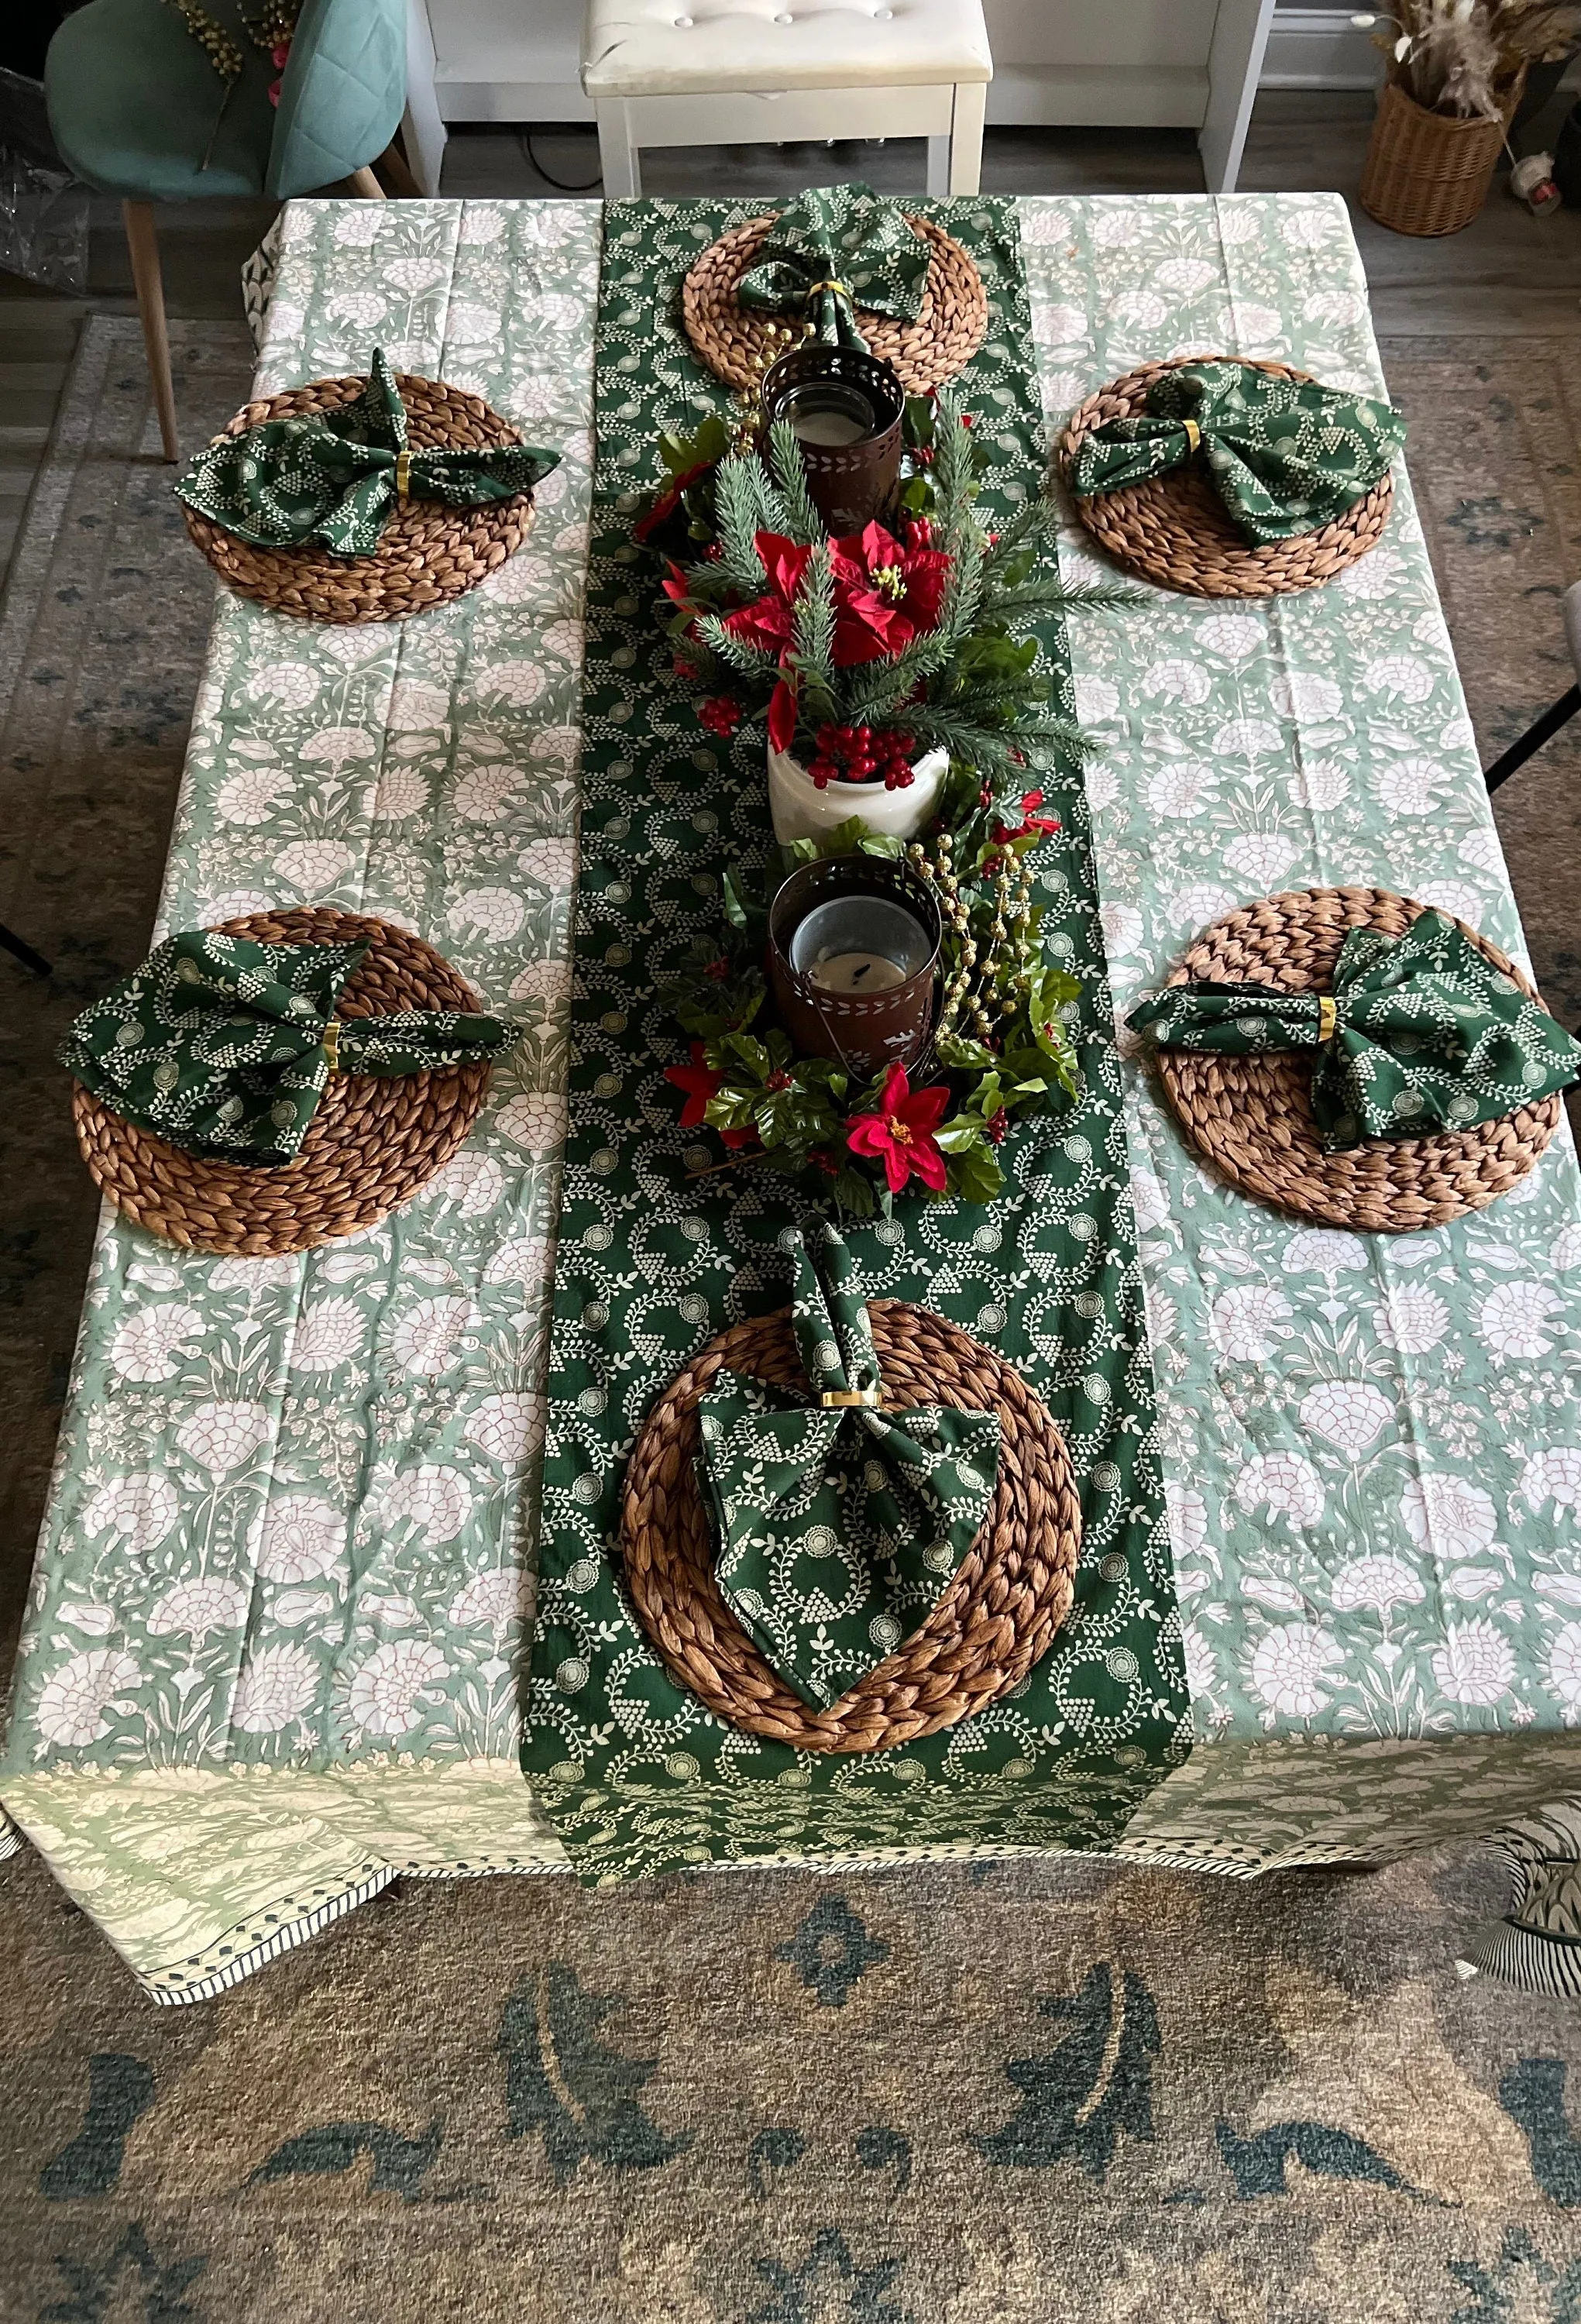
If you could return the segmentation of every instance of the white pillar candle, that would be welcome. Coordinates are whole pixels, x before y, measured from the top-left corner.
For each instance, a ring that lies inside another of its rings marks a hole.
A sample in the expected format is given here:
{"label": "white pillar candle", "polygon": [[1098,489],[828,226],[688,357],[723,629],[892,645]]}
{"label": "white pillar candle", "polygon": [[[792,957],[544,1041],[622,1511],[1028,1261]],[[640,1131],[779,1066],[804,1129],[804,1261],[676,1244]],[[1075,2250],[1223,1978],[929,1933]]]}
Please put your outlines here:
{"label": "white pillar candle", "polygon": [[846,447],[860,441],[872,432],[871,424],[849,410],[832,408],[797,408],[792,411],[792,427],[798,439],[811,446],[828,448]]}
{"label": "white pillar candle", "polygon": [[808,972],[811,982],[825,990],[859,996],[895,988],[905,981],[905,972],[896,961],[871,952],[853,950],[818,958]]}

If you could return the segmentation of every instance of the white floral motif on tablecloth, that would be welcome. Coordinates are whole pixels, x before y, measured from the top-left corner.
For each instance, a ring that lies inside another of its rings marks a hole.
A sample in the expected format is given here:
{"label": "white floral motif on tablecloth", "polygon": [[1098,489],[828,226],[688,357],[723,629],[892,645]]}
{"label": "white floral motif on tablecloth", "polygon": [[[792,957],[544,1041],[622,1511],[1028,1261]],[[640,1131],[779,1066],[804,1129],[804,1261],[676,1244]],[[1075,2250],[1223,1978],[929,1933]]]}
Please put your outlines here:
{"label": "white floral motif on tablecloth", "polygon": [[377,1229],[301,1259],[256,1262],[204,1259],[113,1224],[100,1240],[19,1681],[10,1766],[123,1769],[418,1754],[434,1759],[510,1754],[518,1727],[510,1666],[523,1613],[520,1559],[529,1466],[541,1439],[540,1374],[563,1079],[592,385],[591,341],[601,233],[596,205],[565,205],[550,223],[535,205],[310,203],[284,213],[258,392],[363,368],[377,342],[398,365],[474,388],[531,437],[563,450],[522,552],[479,590],[412,623],[337,629],[295,621],[220,593],[172,849],[161,932],[281,902],[335,903],[423,933],[526,1035],[467,1146],[409,1208]]}
{"label": "white floral motif on tablecloth", "polygon": [[[1454,1733],[1566,1729],[1581,1713],[1581,1414],[1576,1390],[1577,1304],[1563,1271],[1581,1258],[1575,1157],[1563,1130],[1535,1175],[1492,1211],[1437,1232],[1396,1239],[1301,1228],[1224,1190],[1198,1167],[1133,1065],[1128,1117],[1195,1725],[1210,1740],[1285,1733],[1438,1737],[1448,1829],[1485,1829],[1493,1812],[1465,1780]],[[1088,784],[1117,1010],[1154,986],[1214,913],[1278,888],[1344,881],[1386,885],[1466,917],[1520,958],[1518,927],[1409,484],[1400,476],[1386,540],[1324,590],[1228,607],[1151,589],[1144,622],[1078,618],[1071,626],[1076,690],[1104,748]],[[1144,358],[1220,349],[1291,361],[1345,391],[1382,392],[1359,264],[1339,198],[1028,202],[1023,228],[1051,424],[1093,388]],[[1140,1821],[1167,1848],[1171,1799],[1202,1788],[1194,1762],[1160,1788]],[[1062,533],[1062,565],[1071,578],[1098,569],[1074,521]],[[1553,1796],[1553,1751],[1531,1760],[1538,1799]],[[1283,1846],[1299,1811],[1273,1784]],[[1427,1830],[1426,1788],[1400,1812]]]}

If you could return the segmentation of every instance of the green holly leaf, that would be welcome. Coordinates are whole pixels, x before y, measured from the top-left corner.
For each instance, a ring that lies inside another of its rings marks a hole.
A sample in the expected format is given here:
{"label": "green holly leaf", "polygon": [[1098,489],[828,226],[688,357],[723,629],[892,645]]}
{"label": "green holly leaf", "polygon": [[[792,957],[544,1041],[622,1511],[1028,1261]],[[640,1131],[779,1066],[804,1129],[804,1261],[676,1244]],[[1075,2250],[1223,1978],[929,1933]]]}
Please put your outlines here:
{"label": "green holly leaf", "polygon": [[991,1051],[980,1042],[955,1033],[940,1036],[936,1045],[937,1054],[942,1064],[951,1070],[983,1072],[992,1069],[997,1062]]}
{"label": "green holly leaf", "polygon": [[863,1174],[849,1167],[841,1169],[830,1185],[830,1192],[836,1204],[853,1216],[865,1219],[872,1216],[878,1206],[872,1184]]}
{"label": "green holly leaf", "polygon": [[992,1150],[980,1140],[952,1155],[950,1163],[950,1189],[968,1201],[979,1204],[991,1203],[999,1194],[1005,1183],[1003,1171]]}

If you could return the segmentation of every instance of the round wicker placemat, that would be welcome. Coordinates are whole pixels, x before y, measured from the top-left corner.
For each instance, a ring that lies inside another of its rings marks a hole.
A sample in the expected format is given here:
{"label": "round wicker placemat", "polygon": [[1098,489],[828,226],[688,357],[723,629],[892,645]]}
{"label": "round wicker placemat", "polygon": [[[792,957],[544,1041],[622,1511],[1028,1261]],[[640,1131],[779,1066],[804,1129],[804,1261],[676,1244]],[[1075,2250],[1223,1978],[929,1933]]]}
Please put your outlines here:
{"label": "round wicker placemat", "polygon": [[951,1582],[921,1628],[827,1710],[814,1711],[778,1677],[724,1601],[714,1577],[714,1541],[694,1477],[698,1402],[722,1367],[807,1391],[787,1309],[722,1333],[677,1376],[650,1414],[630,1457],[625,1481],[622,1549],[628,1586],[638,1618],[671,1674],[722,1719],[748,1732],[820,1753],[869,1752],[895,1748],[966,1720],[1014,1689],[1043,1655],[1071,1605],[1080,1530],[1080,1509],[1066,1448],[1052,1416],[1016,1371],[960,1330],[928,1311],[895,1301],[872,1302],[869,1310],[889,1410],[938,1402],[998,1413],[1002,1430],[999,1482],[991,1513]]}
{"label": "round wicker placemat", "polygon": [[[1197,1152],[1241,1191],[1308,1222],[1365,1231],[1404,1232],[1442,1224],[1490,1204],[1530,1171],[1551,1139],[1561,1115],[1556,1094],[1497,1120],[1416,1139],[1374,1139],[1332,1155],[1322,1150],[1310,1107],[1310,1049],[1239,1056],[1159,1048],[1155,1066],[1171,1106]],[[1386,890],[1354,887],[1285,892],[1239,908],[1209,926],[1170,979],[1260,982],[1291,991],[1328,991],[1346,934],[1361,926],[1398,936],[1427,908]],[[1533,989],[1519,969],[1490,941],[1457,921],[1484,956],[1529,992]]]}
{"label": "round wicker placemat", "polygon": [[[931,246],[932,261],[918,317],[908,323],[856,309],[870,353],[893,365],[908,392],[922,394],[961,372],[984,340],[989,318],[987,297],[977,264],[959,243],[927,218],[911,216],[907,222]],[[784,350],[769,335],[783,318],[745,311],[737,302],[736,287],[776,220],[772,215],[754,218],[728,232],[701,254],[685,279],[682,294],[683,325],[699,357],[720,377],[737,389],[755,388],[768,362]]]}
{"label": "round wicker placemat", "polygon": [[[485,1060],[446,1072],[391,1077],[333,1074],[294,1161],[282,1167],[253,1167],[191,1156],[127,1121],[74,1083],[73,1109],[78,1140],[88,1168],[108,1199],[133,1222],[184,1247],[225,1256],[262,1257],[306,1250],[365,1229],[406,1201],[445,1164],[469,1134],[483,1102],[491,1066]],[[370,953],[343,989],[336,1014],[351,1019],[415,1009],[476,1012],[480,1001],[466,982],[424,940],[378,919],[324,908],[300,908],[226,920],[221,929],[263,943],[371,943]]]}
{"label": "round wicker placemat", "polygon": [[[1382,536],[1393,499],[1393,476],[1387,474],[1341,517],[1314,531],[1279,542],[1251,546],[1235,526],[1200,456],[1179,469],[1110,493],[1074,498],[1078,516],[1106,553],[1122,567],[1168,589],[1207,596],[1244,598],[1299,592],[1321,584],[1365,554]],[[1239,360],[1221,355],[1192,355],[1148,364],[1111,383],[1077,408],[1060,439],[1055,459],[1068,486],[1071,465],[1082,439],[1098,426],[1141,410],[1150,387],[1161,375],[1185,364]],[[1269,361],[1255,367],[1303,383],[1310,375]]]}
{"label": "round wicker placemat", "polygon": [[[402,619],[464,595],[507,560],[526,536],[531,520],[531,493],[470,510],[412,496],[399,501],[372,554],[346,559],[316,544],[285,550],[254,548],[182,503],[188,532],[230,588],[281,613],[346,625]],[[446,447],[472,449],[519,443],[520,434],[479,397],[419,376],[396,374],[414,451]],[[262,422],[340,408],[361,400],[367,379],[354,375],[319,380],[242,408],[224,432],[233,438]]]}

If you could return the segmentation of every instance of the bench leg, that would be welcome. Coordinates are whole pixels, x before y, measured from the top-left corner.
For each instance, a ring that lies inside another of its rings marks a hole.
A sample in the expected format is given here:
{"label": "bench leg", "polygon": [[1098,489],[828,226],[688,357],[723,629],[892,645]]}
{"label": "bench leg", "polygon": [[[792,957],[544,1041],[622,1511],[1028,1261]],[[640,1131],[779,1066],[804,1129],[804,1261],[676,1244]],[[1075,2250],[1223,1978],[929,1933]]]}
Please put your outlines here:
{"label": "bench leg", "polygon": [[606,200],[636,198],[640,191],[640,169],[639,151],[631,143],[626,106],[622,100],[600,100],[595,108],[599,139],[603,196]]}
{"label": "bench leg", "polygon": [[[951,134],[948,142],[948,193],[951,196],[978,194],[980,185],[981,152],[988,86],[982,82],[955,85]],[[933,192],[932,147],[936,141],[930,140],[930,166],[929,192]]]}
{"label": "bench leg", "polygon": [[149,367],[158,414],[164,459],[174,465],[179,454],[158,242],[152,208],[148,203],[127,200],[123,203],[124,221]]}

